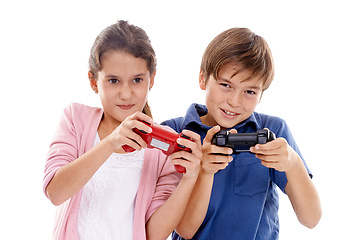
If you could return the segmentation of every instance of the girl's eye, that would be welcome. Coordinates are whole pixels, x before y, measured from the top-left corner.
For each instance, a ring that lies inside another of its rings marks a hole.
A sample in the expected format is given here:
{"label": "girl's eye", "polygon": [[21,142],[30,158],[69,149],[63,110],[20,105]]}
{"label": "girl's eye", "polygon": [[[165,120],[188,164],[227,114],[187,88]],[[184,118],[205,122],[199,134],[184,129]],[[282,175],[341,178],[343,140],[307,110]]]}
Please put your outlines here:
{"label": "girl's eye", "polygon": [[110,79],[109,82],[113,84],[115,84],[119,82],[117,79]]}
{"label": "girl's eye", "polygon": [[139,83],[143,80],[140,78],[134,78],[133,81],[135,83]]}

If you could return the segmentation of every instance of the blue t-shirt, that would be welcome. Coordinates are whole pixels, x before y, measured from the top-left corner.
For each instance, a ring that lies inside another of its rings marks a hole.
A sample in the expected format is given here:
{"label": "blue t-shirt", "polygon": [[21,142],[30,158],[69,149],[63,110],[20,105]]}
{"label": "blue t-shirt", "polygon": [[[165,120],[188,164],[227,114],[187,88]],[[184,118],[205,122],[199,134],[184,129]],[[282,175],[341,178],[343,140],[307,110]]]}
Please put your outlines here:
{"label": "blue t-shirt", "polygon": [[[214,180],[208,209],[204,221],[192,239],[215,240],[223,240],[240,239],[249,240],[254,239],[269,240],[278,239],[279,233],[279,224],[278,211],[279,203],[276,185],[285,193],[285,187],[287,183],[286,173],[264,167],[254,154],[248,153],[233,155],[233,161],[223,170],[218,171],[214,176]],[[280,118],[254,112],[249,118],[234,127],[239,132],[255,132],[260,129],[267,128],[275,133],[276,137],[281,137],[285,138],[290,146],[303,158],[285,121]],[[168,120],[162,123],[174,129],[175,131],[180,132],[185,128],[200,134],[202,141],[210,127],[201,123],[200,117],[208,113],[206,106],[197,104],[192,104],[187,111],[186,116]],[[183,239],[175,231],[171,239]],[[304,160],[303,160],[308,173],[312,176]]]}

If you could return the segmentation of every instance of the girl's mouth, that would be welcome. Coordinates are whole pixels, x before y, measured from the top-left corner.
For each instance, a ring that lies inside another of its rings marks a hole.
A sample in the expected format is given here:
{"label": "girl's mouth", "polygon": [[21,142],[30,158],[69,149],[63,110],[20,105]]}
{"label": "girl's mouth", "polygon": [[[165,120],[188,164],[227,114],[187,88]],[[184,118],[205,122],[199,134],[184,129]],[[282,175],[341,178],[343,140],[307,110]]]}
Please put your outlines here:
{"label": "girl's mouth", "polygon": [[133,104],[131,105],[117,105],[120,109],[124,110],[128,110],[132,108],[134,105]]}

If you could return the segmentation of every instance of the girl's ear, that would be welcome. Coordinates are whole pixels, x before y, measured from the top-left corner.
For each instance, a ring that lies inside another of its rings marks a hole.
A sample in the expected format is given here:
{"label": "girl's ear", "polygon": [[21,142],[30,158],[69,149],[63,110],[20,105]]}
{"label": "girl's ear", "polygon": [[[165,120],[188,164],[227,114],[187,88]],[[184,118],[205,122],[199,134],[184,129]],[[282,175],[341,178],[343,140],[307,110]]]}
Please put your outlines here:
{"label": "girl's ear", "polygon": [[88,71],[88,76],[90,83],[91,88],[92,88],[95,93],[99,93],[98,92],[97,82],[94,75],[91,71]]}
{"label": "girl's ear", "polygon": [[202,90],[206,90],[206,87],[205,78],[202,72],[203,71],[200,71],[199,76],[199,85]]}
{"label": "girl's ear", "polygon": [[156,76],[156,71],[154,71],[151,75],[150,77],[149,90],[150,91],[154,84],[155,74]]}

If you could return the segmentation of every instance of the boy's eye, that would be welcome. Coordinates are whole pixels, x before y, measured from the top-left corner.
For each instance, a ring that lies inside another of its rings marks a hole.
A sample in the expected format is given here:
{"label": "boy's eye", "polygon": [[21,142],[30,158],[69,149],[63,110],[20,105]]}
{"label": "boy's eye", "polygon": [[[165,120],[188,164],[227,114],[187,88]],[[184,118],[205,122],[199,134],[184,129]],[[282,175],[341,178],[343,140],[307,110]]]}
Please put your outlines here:
{"label": "boy's eye", "polygon": [[230,88],[230,85],[225,83],[220,83],[220,85],[226,88]]}
{"label": "boy's eye", "polygon": [[113,84],[115,84],[119,82],[117,79],[110,79],[109,82]]}
{"label": "boy's eye", "polygon": [[245,91],[247,94],[254,95],[257,93],[251,90],[247,90]]}

